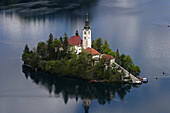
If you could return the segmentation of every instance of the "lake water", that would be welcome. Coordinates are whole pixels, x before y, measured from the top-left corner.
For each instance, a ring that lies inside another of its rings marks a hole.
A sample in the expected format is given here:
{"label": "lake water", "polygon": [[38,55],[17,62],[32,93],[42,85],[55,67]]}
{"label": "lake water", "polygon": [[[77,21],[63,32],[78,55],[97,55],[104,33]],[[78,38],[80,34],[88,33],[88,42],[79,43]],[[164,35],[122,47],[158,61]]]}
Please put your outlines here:
{"label": "lake water", "polygon": [[[111,112],[120,113],[169,113],[170,109],[170,43],[170,21],[170,9],[170,0],[92,0],[80,0],[80,2],[74,2],[74,0],[69,2],[63,2],[64,6],[56,5],[56,2],[40,1],[35,2],[18,4],[7,6],[0,6],[0,113],[88,113],[113,113]],[[47,40],[50,33],[59,38],[61,36],[66,32],[69,37],[74,35],[77,29],[82,37],[82,30],[84,26],[85,14],[88,9],[89,14],[90,26],[92,30],[92,39],[101,37],[109,42],[110,46],[114,51],[118,48],[121,53],[129,54],[132,58],[135,64],[140,66],[142,71],[141,76],[149,78],[149,83],[138,86],[133,86],[129,84],[121,84],[117,83],[113,84],[89,84],[88,81],[64,78],[58,78],[44,73],[34,72],[27,68],[22,66],[21,57],[25,44],[28,44],[30,48],[33,48],[38,42]]]}

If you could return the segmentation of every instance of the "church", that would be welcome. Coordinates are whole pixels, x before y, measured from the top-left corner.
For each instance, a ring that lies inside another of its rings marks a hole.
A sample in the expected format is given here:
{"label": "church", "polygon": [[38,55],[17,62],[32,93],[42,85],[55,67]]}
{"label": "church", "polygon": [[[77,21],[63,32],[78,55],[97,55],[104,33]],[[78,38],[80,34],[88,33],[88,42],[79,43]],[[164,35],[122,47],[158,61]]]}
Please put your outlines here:
{"label": "church", "polygon": [[94,59],[95,58],[99,58],[100,53],[94,49],[92,48],[91,47],[92,43],[91,36],[91,30],[89,24],[88,14],[86,14],[85,27],[84,25],[83,34],[82,40],[81,37],[79,35],[78,31],[76,31],[75,36],[70,37],[68,40],[69,45],[71,45],[76,48],[75,49],[76,54],[79,54],[83,51],[89,53],[91,53]]}

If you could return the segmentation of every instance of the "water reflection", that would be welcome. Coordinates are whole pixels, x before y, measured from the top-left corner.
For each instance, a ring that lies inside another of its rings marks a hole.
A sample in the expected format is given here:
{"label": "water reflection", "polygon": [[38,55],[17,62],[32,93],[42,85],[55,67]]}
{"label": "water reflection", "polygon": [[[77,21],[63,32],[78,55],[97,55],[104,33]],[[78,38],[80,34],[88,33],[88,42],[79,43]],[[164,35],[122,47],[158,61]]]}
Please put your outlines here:
{"label": "water reflection", "polygon": [[63,99],[66,105],[68,103],[69,99],[74,98],[77,102],[79,98],[80,99],[83,101],[82,103],[86,112],[87,112],[90,106],[91,102],[91,100],[96,99],[100,105],[104,105],[111,102],[111,100],[113,100],[117,98],[120,101],[124,101],[124,98],[127,93],[130,93],[131,88],[134,87],[139,87],[137,86],[132,86],[132,84],[113,83],[111,84],[101,83],[97,83],[93,84],[92,82],[91,85],[88,81],[84,80],[80,80],[68,78],[61,78],[46,74],[45,73],[37,72],[32,71],[29,67],[25,66],[22,66],[22,70],[25,75],[26,79],[28,79],[30,78],[35,84],[43,86],[47,89],[50,95],[54,94],[56,98],[58,95],[62,95]]}
{"label": "water reflection", "polygon": [[59,12],[64,12],[71,11],[78,8],[80,12],[81,7],[82,8],[86,8],[87,9],[92,6],[96,4],[97,0],[64,0],[39,0],[31,1],[29,0],[29,2],[27,1],[20,0],[19,2],[18,0],[16,1],[10,2],[10,0],[8,1],[0,1],[0,12],[10,13],[14,13],[14,12],[24,17],[35,16],[43,16],[54,13]]}

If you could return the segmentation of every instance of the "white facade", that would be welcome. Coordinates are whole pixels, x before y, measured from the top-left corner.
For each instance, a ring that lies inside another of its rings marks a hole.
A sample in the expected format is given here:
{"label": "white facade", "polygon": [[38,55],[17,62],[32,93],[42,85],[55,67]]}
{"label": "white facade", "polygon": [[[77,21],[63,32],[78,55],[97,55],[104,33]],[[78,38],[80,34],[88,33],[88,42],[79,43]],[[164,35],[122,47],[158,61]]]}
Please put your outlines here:
{"label": "white facade", "polygon": [[83,29],[83,48],[85,49],[89,47],[91,48],[91,29]]}
{"label": "white facade", "polygon": [[110,60],[110,64],[112,64],[116,61],[115,60],[114,58]]}
{"label": "white facade", "polygon": [[88,14],[86,14],[85,27],[84,25],[83,34],[83,45],[82,45],[84,49],[89,48],[87,47],[91,48],[91,30],[89,24]]}
{"label": "white facade", "polygon": [[99,54],[95,54],[97,55],[93,55],[92,58],[96,60],[99,60],[100,56]]}
{"label": "white facade", "polygon": [[76,54],[78,54],[82,52],[82,47],[77,45],[74,46]]}

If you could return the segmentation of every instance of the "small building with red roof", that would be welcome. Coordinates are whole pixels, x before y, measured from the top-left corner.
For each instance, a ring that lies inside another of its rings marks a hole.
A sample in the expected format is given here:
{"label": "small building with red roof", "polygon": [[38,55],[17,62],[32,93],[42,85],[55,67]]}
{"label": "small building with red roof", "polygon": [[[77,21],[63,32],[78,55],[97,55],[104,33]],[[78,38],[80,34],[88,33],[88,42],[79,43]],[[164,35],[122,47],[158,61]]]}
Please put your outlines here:
{"label": "small building with red roof", "polygon": [[76,31],[76,35],[69,38],[68,40],[68,44],[71,45],[76,46],[74,45],[81,46],[82,42],[81,38],[78,33],[78,31]]}
{"label": "small building with red roof", "polygon": [[111,64],[115,62],[115,58],[113,56],[105,54],[103,54],[99,57],[102,58],[103,58],[110,62]]}
{"label": "small building with red roof", "polygon": [[74,48],[75,46],[75,52],[78,54],[82,52],[82,40],[78,33],[78,31],[76,31],[75,36],[70,37],[68,40],[68,44],[73,46]]}
{"label": "small building with red roof", "polygon": [[92,54],[92,57],[96,59],[99,59],[100,55],[100,53],[94,49],[89,47],[83,50],[84,52]]}

